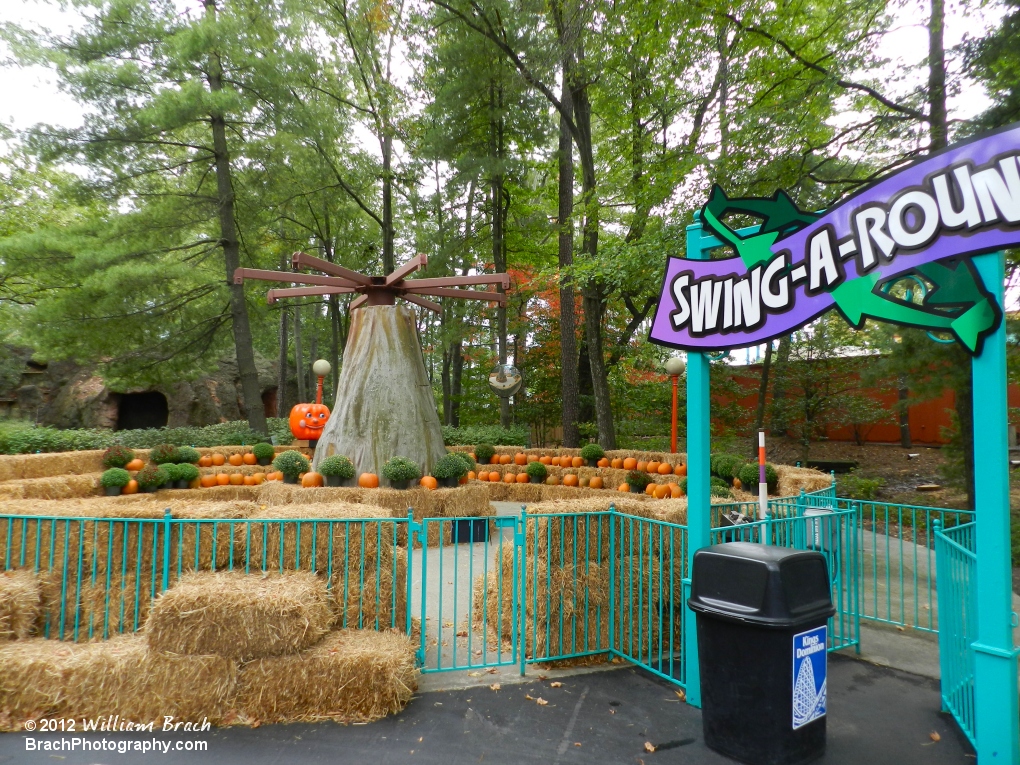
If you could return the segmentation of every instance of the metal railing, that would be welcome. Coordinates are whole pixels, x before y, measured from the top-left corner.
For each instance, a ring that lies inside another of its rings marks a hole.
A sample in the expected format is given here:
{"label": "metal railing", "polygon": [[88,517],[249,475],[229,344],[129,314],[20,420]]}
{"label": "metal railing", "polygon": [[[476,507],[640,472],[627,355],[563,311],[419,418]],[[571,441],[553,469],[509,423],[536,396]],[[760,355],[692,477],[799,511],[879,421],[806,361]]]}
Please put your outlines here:
{"label": "metal railing", "polygon": [[942,628],[939,632],[939,658],[942,702],[943,708],[952,714],[971,743],[976,747],[976,728],[973,643],[976,638],[976,578],[975,523],[967,523],[944,529],[936,518],[934,530],[939,587],[938,600]]}
{"label": "metal railing", "polygon": [[40,606],[38,631],[46,638],[79,641],[137,631],[142,627],[153,599],[186,574],[199,571],[254,572],[312,571],[325,577],[336,611],[337,624],[342,627],[410,629],[407,570],[412,549],[401,547],[412,518],[344,519],[175,519],[167,512],[162,519],[72,518],[53,516],[0,516],[0,560],[3,570],[31,571],[38,583]]}

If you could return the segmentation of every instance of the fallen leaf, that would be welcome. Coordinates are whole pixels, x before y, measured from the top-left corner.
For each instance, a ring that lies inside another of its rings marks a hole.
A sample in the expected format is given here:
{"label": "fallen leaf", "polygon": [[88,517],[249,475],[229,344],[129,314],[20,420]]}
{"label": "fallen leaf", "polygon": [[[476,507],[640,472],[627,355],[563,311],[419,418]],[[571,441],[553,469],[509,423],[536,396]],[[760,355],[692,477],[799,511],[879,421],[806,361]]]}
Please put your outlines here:
{"label": "fallen leaf", "polygon": [[420,737],[419,739],[419,743],[421,743],[423,741],[423,737]]}
{"label": "fallen leaf", "polygon": [[443,625],[443,627],[453,627],[453,623],[451,622],[444,622]]}
{"label": "fallen leaf", "polygon": [[579,742],[575,742],[574,745],[576,747],[580,747],[583,745]]}
{"label": "fallen leaf", "polygon": [[681,691],[675,691],[676,694],[678,698],[682,701],[686,700],[686,697],[685,692]]}
{"label": "fallen leaf", "polygon": [[534,700],[534,697],[533,697],[528,694],[526,694],[525,697],[526,700]]}
{"label": "fallen leaf", "polygon": [[535,698],[536,703],[541,706],[544,706],[548,704],[548,702],[542,698],[540,697],[536,699]]}
{"label": "fallen leaf", "polygon": [[479,672],[470,672],[469,671],[468,676],[473,677],[479,677],[483,674]]}
{"label": "fallen leaf", "polygon": [[499,691],[501,689],[501,685],[498,683],[496,683],[489,686],[491,690],[495,691]]}
{"label": "fallen leaf", "polygon": [[563,682],[552,682],[551,684],[550,682],[550,687],[554,688],[558,688],[563,686]]}
{"label": "fallen leaf", "polygon": [[930,739],[935,742],[936,742],[940,741],[941,737],[939,733],[935,731],[932,731],[929,735]]}
{"label": "fallen leaf", "polygon": [[611,710],[613,709],[609,710],[610,714],[615,714],[615,710]]}
{"label": "fallen leaf", "polygon": [[469,635],[468,634],[466,630],[461,630],[456,633],[457,637],[466,637]]}
{"label": "fallen leaf", "polygon": [[547,676],[543,675],[539,674],[541,675],[538,675],[538,679],[541,681],[545,681],[547,678]]}
{"label": "fallen leaf", "polygon": [[488,675],[489,674],[497,674],[498,670],[494,668],[491,668],[487,670]]}
{"label": "fallen leaf", "polygon": [[651,753],[656,751],[656,746],[646,741],[644,744],[644,751]]}

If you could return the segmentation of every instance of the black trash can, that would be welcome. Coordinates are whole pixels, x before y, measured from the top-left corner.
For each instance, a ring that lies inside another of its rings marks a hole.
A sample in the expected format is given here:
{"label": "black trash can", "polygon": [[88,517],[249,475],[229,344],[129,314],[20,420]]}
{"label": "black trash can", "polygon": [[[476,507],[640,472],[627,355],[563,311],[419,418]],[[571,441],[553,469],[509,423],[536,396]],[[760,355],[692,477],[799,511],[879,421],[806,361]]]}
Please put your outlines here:
{"label": "black trash can", "polygon": [[825,749],[827,619],[834,614],[825,557],[817,552],[731,541],[700,550],[695,554],[690,605],[696,614],[705,745],[729,757],[751,765],[796,765],[820,758]]}

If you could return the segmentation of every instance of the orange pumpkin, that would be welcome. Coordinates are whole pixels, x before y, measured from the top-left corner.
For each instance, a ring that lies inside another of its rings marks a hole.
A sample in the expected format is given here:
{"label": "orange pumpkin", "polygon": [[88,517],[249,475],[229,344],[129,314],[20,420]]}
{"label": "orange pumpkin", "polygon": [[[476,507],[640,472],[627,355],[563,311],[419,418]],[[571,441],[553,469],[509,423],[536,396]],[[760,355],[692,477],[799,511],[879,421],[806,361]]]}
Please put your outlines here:
{"label": "orange pumpkin", "polygon": [[323,404],[307,403],[299,403],[292,408],[289,417],[289,423],[292,434],[299,440],[307,440],[312,441],[317,440],[321,437],[322,431],[330,415],[330,409]]}
{"label": "orange pumpkin", "polygon": [[243,485],[248,486],[252,486],[257,485],[255,481],[254,476],[243,476]]}
{"label": "orange pumpkin", "polygon": [[653,492],[653,496],[657,499],[662,499],[666,497],[670,492],[669,487],[664,484],[659,484],[655,486]]}
{"label": "orange pumpkin", "polygon": [[560,467],[560,459],[558,456],[554,456],[550,458],[549,465],[558,467],[559,465]]}
{"label": "orange pumpkin", "polygon": [[738,476],[733,479],[733,488],[739,490],[743,488],[743,487],[742,483]]}
{"label": "orange pumpkin", "polygon": [[571,467],[576,468],[582,467],[586,461],[582,458],[578,456],[571,458]]}
{"label": "orange pumpkin", "polygon": [[480,471],[477,475],[477,480],[484,482],[488,480],[489,471]]}
{"label": "orange pumpkin", "polygon": [[563,476],[563,486],[577,487],[579,484],[579,480],[577,474],[567,474]]}
{"label": "orange pumpkin", "polygon": [[683,491],[677,483],[669,482],[671,483],[667,484],[670,490],[670,494],[671,498],[678,498],[683,496]]}
{"label": "orange pumpkin", "polygon": [[267,473],[266,480],[269,481],[283,481],[283,475],[281,471],[271,471],[273,472]]}
{"label": "orange pumpkin", "polygon": [[555,486],[560,484],[560,478],[551,475],[546,478],[545,484]]}
{"label": "orange pumpkin", "polygon": [[504,475],[503,480],[505,483],[510,484],[515,483],[516,479],[514,474],[509,472]]}
{"label": "orange pumpkin", "polygon": [[201,467],[209,467],[213,464],[211,455],[204,455],[200,457],[198,465]]}
{"label": "orange pumpkin", "polygon": [[628,483],[624,482],[624,483],[620,484],[617,490],[620,492],[629,492],[630,488]]}
{"label": "orange pumpkin", "polygon": [[664,462],[659,465],[657,472],[661,475],[671,475],[673,471],[672,466],[668,463]]}
{"label": "orange pumpkin", "polygon": [[428,475],[420,478],[420,485],[424,488],[430,490],[436,490],[438,487],[438,482],[436,478],[432,476]]}
{"label": "orange pumpkin", "polygon": [[657,461],[649,461],[647,465],[647,472],[652,473],[657,473],[660,463]]}
{"label": "orange pumpkin", "polygon": [[645,494],[649,496],[653,496],[655,490],[657,485],[658,484],[650,483],[646,487]]}
{"label": "orange pumpkin", "polygon": [[687,464],[680,464],[675,468],[674,473],[677,477],[678,476],[682,477],[687,475]]}
{"label": "orange pumpkin", "polygon": [[220,453],[214,453],[211,457],[211,462],[212,466],[221,466],[225,464],[226,460],[225,456]]}
{"label": "orange pumpkin", "polygon": [[358,483],[359,487],[364,488],[379,488],[379,478],[377,474],[371,473],[363,473],[359,476]]}
{"label": "orange pumpkin", "polygon": [[583,488],[589,487],[590,481],[590,477],[579,477],[579,486]]}
{"label": "orange pumpkin", "polygon": [[122,489],[121,494],[134,494],[138,493],[139,489],[139,485],[137,481],[132,478]]}
{"label": "orange pumpkin", "polygon": [[608,458],[603,457],[597,461],[597,466],[601,468],[606,468],[610,466],[610,462]]}
{"label": "orange pumpkin", "polygon": [[489,474],[489,482],[501,482],[501,474],[497,471],[491,471]]}
{"label": "orange pumpkin", "polygon": [[623,467],[624,459],[619,458],[612,459],[610,464],[611,468],[616,469],[622,469]]}
{"label": "orange pumpkin", "polygon": [[220,473],[215,476],[217,485],[225,486],[230,484],[231,480],[231,475],[224,473]]}
{"label": "orange pumpkin", "polygon": [[500,455],[495,454],[489,459],[489,464],[494,465],[500,464]]}
{"label": "orange pumpkin", "polygon": [[216,475],[208,474],[210,475],[204,475],[200,477],[200,483],[201,487],[205,488],[209,488],[217,485]]}
{"label": "orange pumpkin", "polygon": [[320,473],[313,471],[306,472],[302,480],[302,487],[308,488],[313,487],[321,487],[324,483],[323,477]]}
{"label": "orange pumpkin", "polygon": [[646,472],[648,468],[648,464],[647,461],[638,461],[635,469],[641,472]]}
{"label": "orange pumpkin", "polygon": [[261,485],[266,481],[267,477],[265,473],[259,472],[252,475],[255,485]]}
{"label": "orange pumpkin", "polygon": [[631,457],[623,459],[623,469],[628,470],[635,470],[638,464],[637,460]]}
{"label": "orange pumpkin", "polygon": [[604,488],[604,482],[603,478],[599,476],[591,477],[589,484],[590,488],[595,489],[600,489]]}
{"label": "orange pumpkin", "polygon": [[474,480],[478,477],[475,471],[469,471],[467,475],[467,480]]}
{"label": "orange pumpkin", "polygon": [[228,461],[231,466],[241,466],[243,463],[243,455],[234,453],[229,456]]}
{"label": "orange pumpkin", "polygon": [[473,461],[477,463],[476,453],[472,452],[468,454],[472,461]]}
{"label": "orange pumpkin", "polygon": [[550,465],[553,459],[547,455],[544,455],[539,458],[539,462],[544,465]]}
{"label": "orange pumpkin", "polygon": [[511,464],[512,460],[511,456],[507,454],[503,454],[505,455],[500,455],[499,460],[499,464],[506,465]]}
{"label": "orange pumpkin", "polygon": [[144,468],[144,463],[140,458],[135,458],[130,461],[125,465],[125,469],[131,471],[138,471]]}
{"label": "orange pumpkin", "polygon": [[233,473],[229,475],[229,484],[237,486],[238,485],[243,485],[244,481],[244,475],[240,473]]}
{"label": "orange pumpkin", "polygon": [[516,479],[516,483],[528,483],[530,479],[527,473],[522,472],[522,473],[517,474]]}
{"label": "orange pumpkin", "polygon": [[243,464],[248,465],[253,465],[257,464],[257,459],[253,453],[249,452],[242,455],[242,460]]}
{"label": "orange pumpkin", "polygon": [[527,457],[524,453],[519,452],[514,455],[514,462],[516,465],[523,466],[527,465],[528,460]]}

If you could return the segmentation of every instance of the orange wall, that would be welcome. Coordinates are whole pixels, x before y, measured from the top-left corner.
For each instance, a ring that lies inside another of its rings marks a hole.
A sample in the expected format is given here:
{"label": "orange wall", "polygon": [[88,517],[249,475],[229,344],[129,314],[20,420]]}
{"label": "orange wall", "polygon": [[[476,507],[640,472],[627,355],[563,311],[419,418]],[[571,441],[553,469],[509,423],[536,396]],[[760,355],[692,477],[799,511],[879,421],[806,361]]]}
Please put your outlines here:
{"label": "orange wall", "polygon": [[[955,402],[955,393],[947,388],[939,398],[913,404],[908,409],[908,417],[912,442],[918,444],[944,444],[948,440],[943,434],[943,429],[950,429]],[[746,425],[750,425],[756,409],[758,397],[755,387],[759,380],[760,366],[755,365],[748,368],[749,374],[737,374],[736,381],[754,391],[738,401],[739,406],[749,414]],[[865,431],[864,441],[879,443],[900,443],[899,421],[893,419],[886,423],[877,424]],[[863,391],[876,400],[882,402],[889,411],[896,412],[898,398],[896,392],[872,389]],[[826,434],[831,441],[854,441],[853,429],[847,427],[829,429]],[[1012,384],[1008,386],[1008,407],[1020,407],[1020,385]]]}

